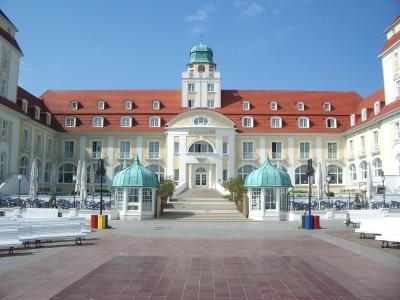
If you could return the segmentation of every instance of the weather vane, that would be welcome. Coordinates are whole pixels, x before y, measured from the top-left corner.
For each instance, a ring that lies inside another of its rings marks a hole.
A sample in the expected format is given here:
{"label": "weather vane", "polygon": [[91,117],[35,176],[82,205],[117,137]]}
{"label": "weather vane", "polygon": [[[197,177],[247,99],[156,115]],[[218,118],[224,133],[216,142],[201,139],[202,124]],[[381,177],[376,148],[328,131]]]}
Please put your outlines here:
{"label": "weather vane", "polygon": [[202,33],[200,33],[200,42],[203,43],[205,35]]}

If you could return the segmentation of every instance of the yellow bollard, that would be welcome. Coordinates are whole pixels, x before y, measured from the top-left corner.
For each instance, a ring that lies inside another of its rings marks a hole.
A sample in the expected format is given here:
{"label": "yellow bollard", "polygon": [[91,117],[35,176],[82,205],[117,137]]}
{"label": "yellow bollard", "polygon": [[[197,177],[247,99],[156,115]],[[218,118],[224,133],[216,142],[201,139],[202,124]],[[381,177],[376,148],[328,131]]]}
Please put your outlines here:
{"label": "yellow bollard", "polygon": [[98,227],[96,228],[101,229],[105,229],[106,227],[106,216],[104,215],[98,215]]}

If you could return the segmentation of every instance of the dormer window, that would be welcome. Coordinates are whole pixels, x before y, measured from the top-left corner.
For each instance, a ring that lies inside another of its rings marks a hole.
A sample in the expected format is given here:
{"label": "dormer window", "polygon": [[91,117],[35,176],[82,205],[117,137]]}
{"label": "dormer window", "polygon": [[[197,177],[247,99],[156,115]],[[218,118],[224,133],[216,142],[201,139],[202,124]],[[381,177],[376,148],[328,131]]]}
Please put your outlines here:
{"label": "dormer window", "polygon": [[243,110],[250,110],[250,102],[248,101],[244,101],[243,104]]}
{"label": "dormer window", "polygon": [[362,121],[366,121],[367,119],[367,108],[363,108],[361,111],[361,117]]}
{"label": "dormer window", "polygon": [[331,111],[331,104],[329,102],[325,102],[324,105],[324,110],[327,111]]}
{"label": "dormer window", "polygon": [[132,127],[132,118],[128,116],[123,116],[120,121],[121,127]]}
{"label": "dormer window", "polygon": [[160,101],[158,100],[153,100],[152,104],[153,110],[159,110],[160,108]]}
{"label": "dormer window", "polygon": [[69,116],[65,118],[65,127],[76,127],[76,118],[71,116]]}
{"label": "dormer window", "polygon": [[326,123],[326,128],[337,128],[337,125],[336,118],[327,118]]}
{"label": "dormer window", "polygon": [[92,126],[95,127],[103,127],[104,123],[104,118],[100,116],[97,116],[93,118],[92,121]]}
{"label": "dormer window", "polygon": [[277,110],[278,109],[278,105],[276,101],[272,101],[274,102],[271,102],[270,106],[271,110]]}
{"label": "dormer window", "polygon": [[47,125],[49,125],[50,127],[51,123],[51,114],[48,112],[46,112],[46,121]]}
{"label": "dormer window", "polygon": [[374,114],[377,115],[380,111],[380,102],[378,101],[374,103]]}
{"label": "dormer window", "polygon": [[28,101],[24,99],[22,99],[22,109],[25,114],[29,113],[28,112]]}
{"label": "dormer window", "polygon": [[352,114],[350,117],[350,124],[351,126],[355,126],[355,120],[356,122],[355,114]]}
{"label": "dormer window", "polygon": [[40,120],[41,110],[39,107],[35,106],[35,118],[36,120]]}
{"label": "dormer window", "polygon": [[79,105],[78,101],[72,101],[70,104],[71,111],[72,110],[77,110],[79,106]]}
{"label": "dormer window", "polygon": [[309,118],[305,117],[302,117],[298,119],[298,127],[301,128],[309,128]]}
{"label": "dormer window", "polygon": [[160,117],[156,116],[153,116],[149,118],[149,127],[160,127],[161,121]]}
{"label": "dormer window", "polygon": [[125,106],[124,104],[126,110],[131,110],[133,108],[133,104],[132,101],[128,100],[126,100],[125,102]]}
{"label": "dormer window", "polygon": [[102,101],[98,101],[97,106],[98,110],[104,110],[105,108],[105,101],[101,100]]}
{"label": "dormer window", "polygon": [[253,117],[247,116],[245,117],[243,117],[242,122],[242,127],[247,128],[253,128]]}
{"label": "dormer window", "polygon": [[297,109],[303,111],[304,109],[304,102],[297,102],[296,107],[297,105]]}
{"label": "dormer window", "polygon": [[282,119],[279,117],[272,117],[271,120],[271,128],[281,128],[282,126]]}

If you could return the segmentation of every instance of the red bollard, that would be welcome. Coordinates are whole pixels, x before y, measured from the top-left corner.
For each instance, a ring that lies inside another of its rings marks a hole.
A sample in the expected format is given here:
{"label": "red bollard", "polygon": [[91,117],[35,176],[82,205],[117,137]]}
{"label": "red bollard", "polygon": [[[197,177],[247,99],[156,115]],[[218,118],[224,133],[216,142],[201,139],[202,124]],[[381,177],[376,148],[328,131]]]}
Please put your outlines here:
{"label": "red bollard", "polygon": [[98,215],[91,215],[91,222],[90,222],[92,230],[93,229],[97,229],[98,225]]}
{"label": "red bollard", "polygon": [[314,215],[313,218],[313,229],[320,229],[320,216]]}

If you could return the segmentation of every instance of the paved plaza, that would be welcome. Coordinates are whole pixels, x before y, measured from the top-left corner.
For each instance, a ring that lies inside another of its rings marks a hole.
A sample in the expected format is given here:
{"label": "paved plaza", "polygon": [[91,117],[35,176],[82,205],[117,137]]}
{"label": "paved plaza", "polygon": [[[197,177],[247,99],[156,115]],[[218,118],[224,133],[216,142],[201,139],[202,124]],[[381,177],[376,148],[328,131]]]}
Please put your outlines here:
{"label": "paved plaza", "polygon": [[7,299],[374,299],[397,299],[400,292],[400,258],[381,249],[378,243],[375,248],[339,238],[329,233],[349,230],[340,221],[325,221],[321,224],[325,229],[317,231],[308,231],[297,229],[298,224],[293,222],[189,222],[169,220],[153,220],[138,222],[112,221],[113,229],[93,233],[83,246],[75,246],[72,242],[52,243],[38,249],[16,250],[13,258],[0,251],[0,299]]}

